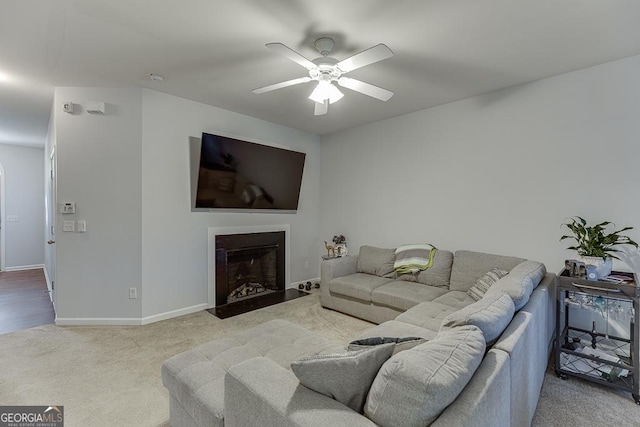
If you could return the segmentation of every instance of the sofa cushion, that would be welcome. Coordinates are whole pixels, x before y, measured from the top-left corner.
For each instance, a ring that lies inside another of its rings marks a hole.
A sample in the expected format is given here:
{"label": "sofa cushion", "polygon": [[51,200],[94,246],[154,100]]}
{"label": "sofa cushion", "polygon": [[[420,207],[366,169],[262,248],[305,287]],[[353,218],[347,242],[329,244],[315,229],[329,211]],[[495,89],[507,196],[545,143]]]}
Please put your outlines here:
{"label": "sofa cushion", "polygon": [[334,399],[357,412],[362,413],[366,397],[373,381],[382,364],[387,361],[394,351],[395,344],[389,343],[360,350],[334,354],[324,354],[307,357],[291,363],[291,369],[303,385],[311,389]]}
{"label": "sofa cushion", "polygon": [[386,249],[363,245],[360,249],[357,265],[357,272],[361,273],[365,273],[382,277],[390,278],[395,276],[394,268],[395,254],[395,249]]}
{"label": "sofa cushion", "polygon": [[418,337],[373,337],[369,338],[361,339],[350,342],[347,349],[350,351],[354,351],[366,349],[375,346],[379,346],[391,343],[394,344],[393,354],[412,348],[427,341],[426,339]]}
{"label": "sofa cushion", "polygon": [[445,250],[437,250],[433,258],[433,263],[431,267],[416,274],[408,274],[398,275],[398,280],[417,282],[433,286],[447,288],[448,290],[453,260],[453,253]]}
{"label": "sofa cushion", "polygon": [[463,308],[475,302],[475,300],[468,295],[466,291],[450,291],[432,301],[434,302],[442,304],[458,309]]}
{"label": "sofa cushion", "polygon": [[509,273],[505,270],[497,269],[498,268],[493,268],[478,279],[476,281],[467,292],[474,300],[479,301],[493,284],[497,282],[501,278],[507,275]]}
{"label": "sofa cushion", "polygon": [[418,283],[402,281],[394,281],[374,289],[371,296],[371,301],[377,304],[384,305],[402,310],[406,310],[424,301],[431,301],[440,296],[448,292],[446,289],[431,286]]}
{"label": "sofa cushion", "polygon": [[372,291],[377,288],[391,282],[393,280],[364,273],[356,273],[347,276],[343,276],[332,279],[329,283],[329,290],[334,293],[350,297],[364,301],[370,302],[372,298]]}
{"label": "sofa cushion", "polygon": [[396,320],[429,329],[438,332],[440,329],[443,319],[453,312],[459,310],[448,305],[432,302],[423,302],[413,307],[396,317]]}
{"label": "sofa cushion", "polygon": [[535,288],[546,275],[546,269],[543,263],[535,261],[526,261],[521,263],[512,269],[509,274],[501,279],[492,286],[487,293],[498,293],[503,292],[508,294],[512,299],[514,303],[516,311],[523,307],[528,301],[531,294]]}
{"label": "sofa cushion", "polygon": [[163,383],[170,393],[199,425],[223,426],[224,392],[224,378],[228,369],[237,364],[254,357],[265,356],[288,369],[291,362],[306,356],[326,352],[336,352],[341,350],[340,346],[317,334],[284,320],[272,320],[233,335],[209,342],[174,356],[163,363],[161,371]]}
{"label": "sofa cushion", "polygon": [[473,325],[478,327],[483,333],[486,342],[488,346],[492,345],[499,337],[510,322],[513,317],[515,311],[515,307],[510,296],[506,294],[493,293],[470,305],[462,309],[453,312],[444,318],[441,324],[441,330],[452,328],[465,325]]}
{"label": "sofa cushion", "polygon": [[449,290],[460,290],[466,292],[477,279],[493,268],[497,268],[509,271],[517,265],[525,261],[525,259],[470,251],[460,250],[455,253],[451,275],[450,285]]}
{"label": "sofa cushion", "polygon": [[446,407],[453,402],[469,381],[481,362],[485,351],[485,341],[481,331],[477,327],[469,325],[442,331],[432,340],[409,350],[398,353],[386,362],[375,377],[365,404],[364,413],[370,419],[383,427],[424,426],[432,423]]}

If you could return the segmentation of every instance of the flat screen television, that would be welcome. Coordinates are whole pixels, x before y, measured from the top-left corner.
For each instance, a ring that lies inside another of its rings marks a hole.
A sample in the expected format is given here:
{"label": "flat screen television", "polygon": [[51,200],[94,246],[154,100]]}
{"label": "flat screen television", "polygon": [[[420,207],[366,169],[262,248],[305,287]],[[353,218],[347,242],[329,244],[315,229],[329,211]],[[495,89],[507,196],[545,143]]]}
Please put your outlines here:
{"label": "flat screen television", "polygon": [[195,207],[214,210],[253,211],[297,211],[306,154],[290,150],[203,132],[200,156]]}

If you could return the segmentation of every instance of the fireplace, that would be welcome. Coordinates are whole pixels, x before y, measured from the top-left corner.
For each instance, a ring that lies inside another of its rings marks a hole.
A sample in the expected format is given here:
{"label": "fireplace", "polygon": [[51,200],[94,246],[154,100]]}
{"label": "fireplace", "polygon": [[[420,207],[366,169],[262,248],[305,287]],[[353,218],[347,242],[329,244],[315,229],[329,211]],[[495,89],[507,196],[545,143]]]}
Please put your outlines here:
{"label": "fireplace", "polygon": [[285,231],[270,232],[215,235],[215,307],[239,303],[251,299],[264,297],[270,294],[285,291]]}

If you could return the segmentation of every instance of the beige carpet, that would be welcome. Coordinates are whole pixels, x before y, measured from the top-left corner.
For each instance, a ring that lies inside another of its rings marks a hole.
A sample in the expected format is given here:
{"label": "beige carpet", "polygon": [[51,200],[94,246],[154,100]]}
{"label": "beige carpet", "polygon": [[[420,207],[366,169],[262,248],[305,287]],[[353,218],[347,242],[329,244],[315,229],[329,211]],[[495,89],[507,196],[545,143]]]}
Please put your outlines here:
{"label": "beige carpet", "polygon": [[592,427],[609,426],[640,427],[640,406],[636,405],[630,393],[607,387],[577,378],[561,379],[556,376],[552,369],[551,361],[546,374],[532,426],[539,427],[562,427],[584,426]]}
{"label": "beige carpet", "polygon": [[[197,345],[276,318],[286,319],[312,330],[317,331],[337,342],[345,344],[353,337],[372,326],[367,322],[321,308],[317,293],[308,296],[224,320],[217,319],[205,311],[141,327],[59,327],[48,325],[0,336],[0,405],[64,405],[66,426],[168,426],[168,394],[161,381],[160,368],[165,359]],[[628,397],[576,380],[563,381],[547,374],[534,426],[609,425],[638,425],[640,410]]]}

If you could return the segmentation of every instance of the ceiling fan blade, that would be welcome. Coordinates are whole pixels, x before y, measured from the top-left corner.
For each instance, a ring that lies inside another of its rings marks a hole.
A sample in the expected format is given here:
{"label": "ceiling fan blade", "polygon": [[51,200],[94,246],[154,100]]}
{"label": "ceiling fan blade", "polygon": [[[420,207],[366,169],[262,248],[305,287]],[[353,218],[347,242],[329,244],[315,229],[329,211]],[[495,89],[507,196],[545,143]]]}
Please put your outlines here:
{"label": "ceiling fan blade", "polygon": [[309,70],[316,68],[316,64],[315,64],[309,60],[285,45],[281,43],[269,43],[264,46],[276,52],[281,54]]}
{"label": "ceiling fan blade", "polygon": [[393,96],[393,92],[383,88],[351,78],[347,77],[340,77],[337,81],[340,86],[362,93],[369,96],[383,101],[387,101]]}
{"label": "ceiling fan blade", "polygon": [[315,102],[314,115],[318,116],[319,115],[323,115],[327,114],[328,110],[328,104],[329,104],[328,100],[326,100],[322,103]]}
{"label": "ceiling fan blade", "polygon": [[298,78],[274,84],[252,90],[252,93],[259,94],[290,86],[303,83],[306,83],[312,80],[310,77],[301,77],[303,78]]}
{"label": "ceiling fan blade", "polygon": [[379,44],[337,63],[336,66],[344,73],[354,70],[379,61],[392,57],[393,53],[390,48],[383,44]]}

